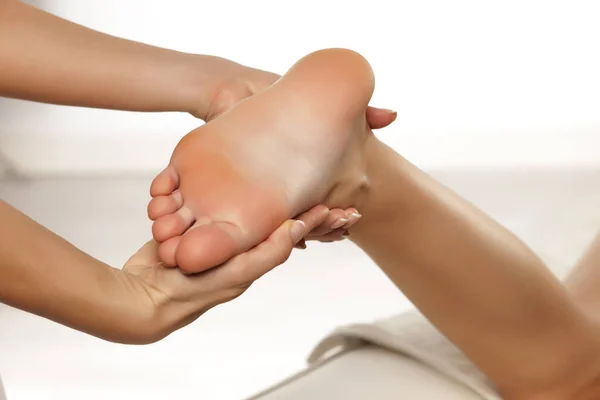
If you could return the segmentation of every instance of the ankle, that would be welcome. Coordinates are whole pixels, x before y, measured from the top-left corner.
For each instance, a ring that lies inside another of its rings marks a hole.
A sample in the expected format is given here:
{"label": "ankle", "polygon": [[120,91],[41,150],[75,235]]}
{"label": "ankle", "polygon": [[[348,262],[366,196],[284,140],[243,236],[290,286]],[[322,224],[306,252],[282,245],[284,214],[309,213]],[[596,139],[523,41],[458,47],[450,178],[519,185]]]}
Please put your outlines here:
{"label": "ankle", "polygon": [[336,176],[336,182],[332,189],[326,194],[323,204],[330,208],[340,208],[344,209],[352,207],[357,209],[362,213],[361,209],[369,202],[369,197],[372,190],[372,181],[370,177],[371,173],[369,167],[372,152],[375,143],[370,143],[378,140],[372,134],[361,146],[353,157],[349,157],[350,161],[345,163],[338,171],[342,171],[341,174]]}
{"label": "ankle", "polygon": [[403,210],[410,209],[415,198],[414,183],[414,171],[419,171],[399,154],[391,148],[379,140],[372,134],[364,144],[364,174],[362,183],[354,204],[363,216],[363,221],[385,219],[393,215],[397,216],[404,215]]}
{"label": "ankle", "polygon": [[363,169],[360,181],[355,184],[356,189],[354,195],[353,204],[361,213],[365,210],[369,210],[373,208],[378,192],[378,188],[385,179],[385,173],[387,169],[385,165],[387,158],[385,152],[390,149],[373,135],[370,135],[364,143],[362,157],[363,165]]}

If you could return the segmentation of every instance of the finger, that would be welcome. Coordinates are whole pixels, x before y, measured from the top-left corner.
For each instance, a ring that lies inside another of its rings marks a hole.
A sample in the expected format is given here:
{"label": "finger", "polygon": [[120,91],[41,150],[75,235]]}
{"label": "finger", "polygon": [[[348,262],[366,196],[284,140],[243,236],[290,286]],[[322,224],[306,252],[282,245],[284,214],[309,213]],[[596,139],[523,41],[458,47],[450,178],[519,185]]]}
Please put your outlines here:
{"label": "finger", "polygon": [[[323,205],[319,205],[296,217],[297,221],[291,220],[287,221],[282,225],[262,243],[252,249],[233,258],[224,264],[214,269],[212,274],[213,279],[223,281],[214,283],[226,287],[244,285],[257,279],[272,269],[286,261],[294,247],[305,237],[308,232],[323,223],[329,213],[329,209]],[[299,237],[292,238],[292,226],[299,221],[303,225]]]}
{"label": "finger", "polygon": [[143,245],[136,253],[131,256],[125,264],[124,268],[134,265],[151,265],[160,263],[160,260],[158,256],[158,248],[159,244],[154,240],[150,240]]}
{"label": "finger", "polygon": [[350,221],[345,210],[339,209],[334,209],[329,211],[329,213],[325,220],[318,226],[310,231],[307,237],[313,237],[323,235],[328,233],[334,229],[338,228],[344,225]]}
{"label": "finger", "polygon": [[324,224],[330,223],[328,225],[329,231],[339,228],[349,222],[349,219],[345,210],[338,209],[330,210],[330,215]]}
{"label": "finger", "polygon": [[306,239],[302,239],[293,247],[297,249],[303,250],[307,248],[306,241]]}
{"label": "finger", "polygon": [[330,214],[330,210],[326,206],[322,205],[318,205],[301,214],[294,219],[299,220],[305,223],[308,233],[320,226],[326,221]]}
{"label": "finger", "polygon": [[397,116],[397,112],[390,110],[371,107],[368,107],[366,113],[367,121],[372,129],[380,129],[388,126],[396,120]]}
{"label": "finger", "polygon": [[360,214],[356,208],[352,207],[345,209],[346,214],[349,218],[351,214],[355,213]]}
{"label": "finger", "polygon": [[[318,227],[308,233],[306,240],[319,240],[320,236],[326,235],[333,231],[338,230],[342,231],[348,229],[354,225],[361,217],[356,208],[352,207],[344,210],[338,209],[331,209],[326,221]],[[304,247],[297,246],[295,247],[305,249],[306,247],[304,243]]]}
{"label": "finger", "polygon": [[313,241],[317,241],[321,242],[326,243],[341,241],[347,239],[347,238],[344,234],[345,230],[341,228],[327,234],[311,239]]}
{"label": "finger", "polygon": [[292,237],[293,230],[300,229],[303,236],[308,232],[306,224],[300,221],[288,220],[274,232],[263,242],[254,248],[233,258],[224,264],[214,269],[211,277],[216,285],[225,289],[251,283],[287,260],[297,242],[302,239],[294,240]]}
{"label": "finger", "polygon": [[346,224],[341,227],[342,230],[347,230],[354,226],[362,217],[362,215],[361,214],[357,212],[352,212],[348,218],[349,220]]}

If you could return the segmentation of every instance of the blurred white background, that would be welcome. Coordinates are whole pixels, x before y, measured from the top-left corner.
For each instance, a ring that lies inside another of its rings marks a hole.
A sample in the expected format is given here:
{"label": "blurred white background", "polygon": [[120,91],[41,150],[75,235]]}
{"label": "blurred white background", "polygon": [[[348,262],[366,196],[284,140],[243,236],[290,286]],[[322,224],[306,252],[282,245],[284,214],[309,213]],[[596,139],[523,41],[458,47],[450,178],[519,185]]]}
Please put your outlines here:
{"label": "blurred white background", "polygon": [[[600,224],[600,73],[600,26],[597,22],[600,4],[592,1],[408,1],[400,0],[287,2],[259,0],[182,1],[42,0],[29,2],[70,20],[112,34],[173,49],[223,56],[248,65],[282,73],[301,56],[324,47],[348,47],[364,54],[373,66],[378,82],[372,104],[398,110],[399,120],[379,136],[420,167],[430,171],[523,237],[561,276]],[[383,317],[411,306],[361,252],[347,243],[311,246],[255,285],[245,296],[206,315],[193,325],[152,346],[134,347],[109,344],[9,308],[0,308],[0,369],[10,400],[66,399],[240,399],[301,368],[311,345],[338,324]],[[0,181],[0,197],[97,257],[117,267],[151,235],[145,213],[151,175],[164,167],[177,140],[200,123],[190,116],[178,114],[142,114],[60,107],[0,99],[0,172],[8,168],[17,179]]]}
{"label": "blurred white background", "polygon": [[[383,137],[418,165],[437,167],[505,166],[525,165],[576,166],[600,163],[597,150],[600,124],[600,60],[599,46],[600,26],[597,22],[600,5],[594,1],[404,1],[376,0],[371,2],[308,0],[294,3],[269,0],[168,1],[145,1],[91,0],[31,1],[56,14],[104,32],[183,51],[219,55],[253,66],[283,74],[297,59],[314,50],[327,47],[347,47],[361,52],[372,64],[378,81],[372,104],[397,110],[400,119]],[[148,172],[163,167],[179,137],[199,124],[188,115],[143,115],[82,109],[69,109],[4,100],[2,104],[1,145],[21,171],[33,174]]]}

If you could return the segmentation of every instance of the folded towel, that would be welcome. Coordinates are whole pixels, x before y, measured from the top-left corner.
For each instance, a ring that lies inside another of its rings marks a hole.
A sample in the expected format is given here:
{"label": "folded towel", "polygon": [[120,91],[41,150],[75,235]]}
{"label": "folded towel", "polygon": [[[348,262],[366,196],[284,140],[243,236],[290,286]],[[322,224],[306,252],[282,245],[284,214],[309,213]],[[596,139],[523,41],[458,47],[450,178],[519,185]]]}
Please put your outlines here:
{"label": "folded towel", "polygon": [[309,365],[315,365],[337,354],[351,350],[369,343],[386,348],[390,350],[417,360],[427,365],[450,378],[467,386],[486,400],[496,400],[501,399],[490,380],[469,361],[463,353],[435,328],[418,312],[409,312],[369,324],[355,324],[339,327],[321,341],[314,349],[308,359]]}

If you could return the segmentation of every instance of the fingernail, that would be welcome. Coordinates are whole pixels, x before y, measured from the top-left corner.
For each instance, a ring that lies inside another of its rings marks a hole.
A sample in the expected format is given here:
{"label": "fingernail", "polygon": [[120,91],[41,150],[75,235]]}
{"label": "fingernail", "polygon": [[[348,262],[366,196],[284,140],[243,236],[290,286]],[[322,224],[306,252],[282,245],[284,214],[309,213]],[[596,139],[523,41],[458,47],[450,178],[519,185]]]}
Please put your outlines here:
{"label": "fingernail", "polygon": [[350,216],[351,219],[355,221],[361,218],[362,216],[361,214],[357,213],[352,213]]}
{"label": "fingernail", "polygon": [[397,112],[395,110],[387,109],[381,109],[384,111],[392,114],[397,115]]}
{"label": "fingernail", "polygon": [[306,225],[303,221],[297,220],[296,220],[292,225],[290,229],[290,236],[294,244],[296,244],[302,240],[306,233]]}
{"label": "fingernail", "polygon": [[333,230],[339,228],[344,225],[350,220],[346,218],[342,218],[333,223],[330,228]]}

